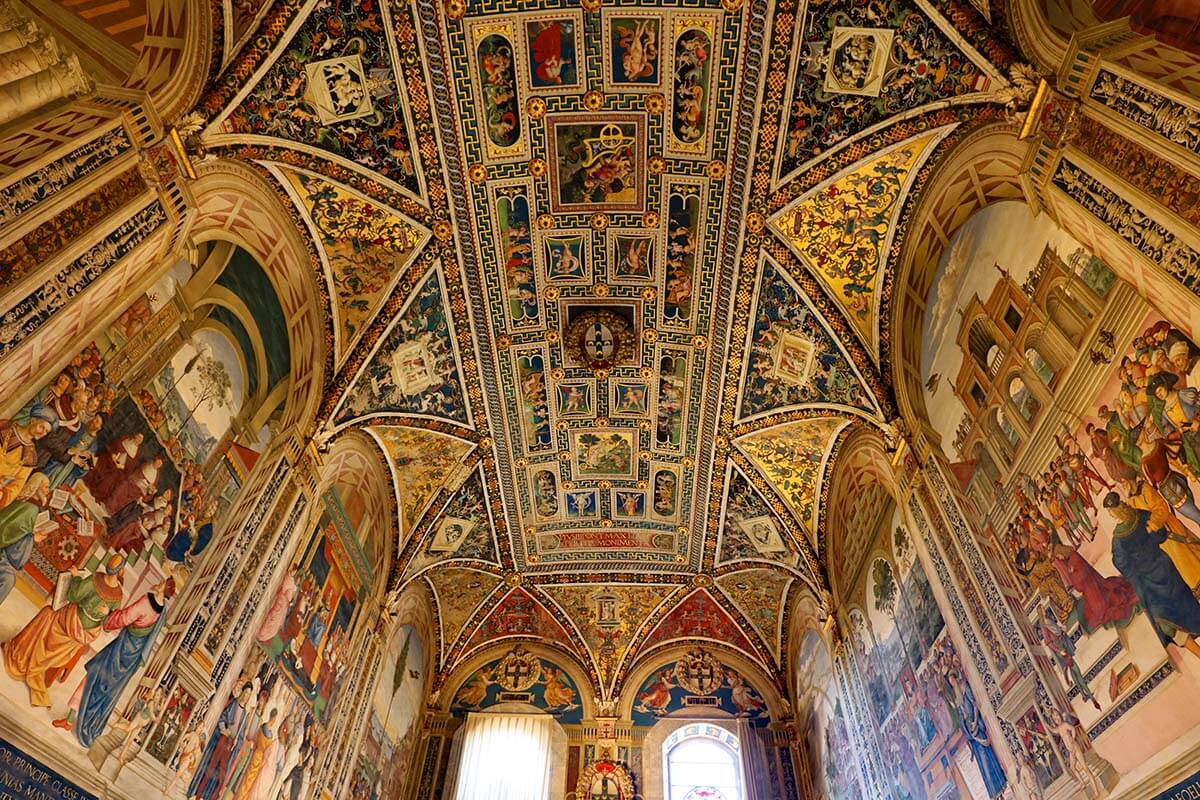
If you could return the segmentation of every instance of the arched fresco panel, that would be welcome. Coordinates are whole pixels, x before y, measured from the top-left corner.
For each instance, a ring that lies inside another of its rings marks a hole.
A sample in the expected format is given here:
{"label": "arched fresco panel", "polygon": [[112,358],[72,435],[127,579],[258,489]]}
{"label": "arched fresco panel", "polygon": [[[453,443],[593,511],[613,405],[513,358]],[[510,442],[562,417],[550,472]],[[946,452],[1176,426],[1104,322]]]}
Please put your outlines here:
{"label": "arched fresco panel", "polygon": [[281,578],[266,616],[255,635],[255,639],[301,696],[309,703],[316,719],[327,721],[338,696],[341,678],[349,668],[351,636],[362,606],[362,599],[374,580],[374,571],[350,522],[337,492],[330,490],[324,494],[322,512],[310,535]]}
{"label": "arched fresco panel", "polygon": [[680,657],[662,664],[648,675],[635,692],[632,708],[633,725],[646,726],[652,725],[659,719],[686,708],[703,708],[749,719],[754,725],[766,725],[769,718],[766,702],[758,690],[753,687],[739,670],[722,662],[714,653],[697,648]]}
{"label": "arched fresco panel", "polygon": [[796,658],[795,707],[797,711],[797,729],[805,732],[802,742],[803,754],[807,760],[809,776],[817,796],[835,800],[859,800],[863,797],[855,756],[849,735],[842,698],[833,674],[833,665],[829,651],[818,632],[810,630],[804,633]]}
{"label": "arched fresco panel", "polygon": [[462,716],[500,703],[520,702],[544,709],[563,724],[577,724],[583,720],[583,709],[578,686],[567,670],[548,658],[537,655],[518,645],[501,657],[488,662],[473,671],[462,683],[454,696],[449,709],[455,716]]}
{"label": "arched fresco panel", "polygon": [[[930,420],[941,435],[942,454],[959,480],[995,563],[996,574],[1016,598],[1038,644],[1046,649],[1060,688],[1072,705],[1065,723],[1023,720],[1017,725],[1034,758],[1031,765],[1043,786],[1059,771],[1076,724],[1120,774],[1148,766],[1162,747],[1200,725],[1195,708],[1200,608],[1194,593],[1200,586],[1200,517],[1192,501],[1200,482],[1200,464],[1193,455],[1192,428],[1199,347],[1095,257],[1044,218],[1033,220],[1024,204],[1006,202],[979,213],[965,224],[948,248],[931,292],[925,329],[923,369]],[[973,419],[976,399],[1007,395],[1017,379],[1033,413],[1008,416],[1025,431],[1008,464],[985,465],[971,454],[988,436]],[[956,322],[967,309],[989,316],[1006,351],[993,376],[971,364]],[[1038,348],[1062,365],[1048,386],[1039,377],[1044,367],[1018,344],[1036,329]]]}
{"label": "arched fresco panel", "polygon": [[[234,432],[231,422],[251,400],[236,343],[207,321],[188,338],[175,332],[181,324],[179,291],[194,276],[191,264],[180,260],[126,307],[113,323],[85,344],[47,384],[31,394],[0,425],[0,546],[0,647],[5,667],[0,678],[5,717],[93,775],[128,755],[142,723],[186,712],[164,706],[166,696],[142,684],[146,666],[162,639],[162,628],[179,596],[188,591],[194,574],[243,479],[258,458],[256,435]],[[264,672],[253,692],[266,691],[281,723],[292,714]]]}
{"label": "arched fresco panel", "polygon": [[370,716],[356,763],[350,790],[351,797],[373,797],[382,800],[396,800],[401,797],[415,756],[416,745],[420,732],[418,723],[423,709],[425,689],[427,685],[425,646],[417,629],[406,623],[398,627],[389,639],[378,681],[371,698]]}

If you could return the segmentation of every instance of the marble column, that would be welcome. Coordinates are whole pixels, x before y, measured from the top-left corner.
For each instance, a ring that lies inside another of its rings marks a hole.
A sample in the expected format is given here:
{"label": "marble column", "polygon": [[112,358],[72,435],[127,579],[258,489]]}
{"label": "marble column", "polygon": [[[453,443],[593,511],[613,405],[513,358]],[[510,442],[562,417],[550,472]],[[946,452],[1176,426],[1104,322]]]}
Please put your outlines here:
{"label": "marble column", "polygon": [[22,46],[0,53],[0,85],[5,85],[47,70],[62,61],[62,54],[55,40],[44,35],[40,35]]}
{"label": "marble column", "polygon": [[93,85],[84,73],[76,56],[72,55],[65,60],[52,65],[47,68],[14,81],[0,85],[0,124],[9,122],[58,100],[75,96],[88,92]]}

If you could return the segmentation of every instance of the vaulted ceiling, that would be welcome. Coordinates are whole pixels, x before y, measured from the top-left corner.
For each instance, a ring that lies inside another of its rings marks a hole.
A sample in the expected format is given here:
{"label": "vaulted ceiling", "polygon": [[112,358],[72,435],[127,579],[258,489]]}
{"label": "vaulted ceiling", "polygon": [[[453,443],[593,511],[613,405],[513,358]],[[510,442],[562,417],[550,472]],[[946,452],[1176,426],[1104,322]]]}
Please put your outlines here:
{"label": "vaulted ceiling", "polygon": [[283,0],[228,2],[213,18],[224,37],[200,111],[204,152],[248,161],[268,177],[311,243],[312,267],[323,275],[330,305],[326,336],[334,367],[323,407],[325,441],[362,428],[375,440],[395,483],[404,546],[392,570],[395,588],[424,580],[436,599],[443,672],[483,643],[505,637],[543,637],[577,653],[607,697],[641,652],[678,638],[705,638],[739,650],[776,672],[782,660],[789,597],[826,586],[824,502],[839,444],[855,426],[884,424],[894,413],[889,386],[891,269],[911,206],[938,157],[970,126],[1002,115],[997,99],[1012,59],[1001,13],[977,0],[730,0],[684,4],[505,1]]}

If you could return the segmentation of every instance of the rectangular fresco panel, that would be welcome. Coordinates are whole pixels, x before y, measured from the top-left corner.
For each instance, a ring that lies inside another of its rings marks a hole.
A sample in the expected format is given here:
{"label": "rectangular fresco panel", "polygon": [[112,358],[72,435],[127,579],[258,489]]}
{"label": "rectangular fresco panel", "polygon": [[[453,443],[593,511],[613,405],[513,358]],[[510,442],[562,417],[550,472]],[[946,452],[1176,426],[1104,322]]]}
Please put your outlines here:
{"label": "rectangular fresco panel", "polygon": [[613,280],[640,281],[653,280],[654,274],[656,236],[648,233],[626,232],[617,231],[610,234],[611,252],[609,263]]}
{"label": "rectangular fresco panel", "polygon": [[576,478],[632,478],[636,476],[637,456],[637,431],[628,429],[596,429],[577,429],[570,432],[575,458],[574,467]]}
{"label": "rectangular fresco panel", "polygon": [[719,18],[708,14],[677,16],[673,19],[673,35],[671,67],[672,84],[670,96],[669,151],[700,157],[706,153],[711,124],[714,95],[712,81],[714,73],[713,60],[718,52],[716,39]]}
{"label": "rectangular fresco panel", "polygon": [[525,150],[521,118],[522,110],[517,78],[517,50],[513,43],[517,38],[511,24],[477,24],[471,30],[472,47],[471,54],[474,61],[480,133],[489,159],[508,160],[521,157]]}
{"label": "rectangular fresco panel", "polygon": [[667,235],[664,258],[665,268],[663,282],[664,298],[662,314],[665,325],[688,326],[692,320],[697,260],[701,243],[701,228],[703,217],[703,205],[699,186],[684,184],[672,186],[666,205]]}
{"label": "rectangular fresco panel", "polygon": [[269,609],[255,636],[258,643],[278,666],[280,671],[310,706],[315,718],[324,722],[328,718],[349,667],[350,635],[360,606],[361,594],[370,576],[365,570],[366,558],[335,496],[327,494],[323,512],[311,535],[280,580]]}
{"label": "rectangular fresco panel", "polygon": [[584,73],[581,16],[577,13],[568,15],[540,15],[523,23],[527,48],[527,66],[530,89],[535,93],[543,91],[548,93],[559,94],[583,88],[582,77]]}
{"label": "rectangular fresco panel", "polygon": [[540,313],[536,271],[531,233],[532,213],[527,189],[523,187],[506,187],[496,191],[492,201],[497,223],[499,265],[505,284],[511,321],[515,328],[537,326]]}
{"label": "rectangular fresco panel", "polygon": [[554,212],[639,211],[643,209],[645,182],[645,116],[632,114],[609,114],[602,117],[567,115],[547,117],[547,135],[550,155],[551,207]]}
{"label": "rectangular fresco panel", "polygon": [[656,89],[661,82],[661,59],[660,55],[662,20],[659,16],[623,14],[606,8],[603,23],[606,48],[605,82],[610,87],[624,91]]}

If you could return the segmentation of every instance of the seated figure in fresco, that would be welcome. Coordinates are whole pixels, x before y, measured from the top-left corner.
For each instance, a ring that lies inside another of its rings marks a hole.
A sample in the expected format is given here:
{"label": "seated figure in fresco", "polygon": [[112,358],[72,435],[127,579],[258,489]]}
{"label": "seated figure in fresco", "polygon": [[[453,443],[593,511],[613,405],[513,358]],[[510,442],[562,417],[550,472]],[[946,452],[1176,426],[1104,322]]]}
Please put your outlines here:
{"label": "seated figure in fresco", "polygon": [[0,509],[0,604],[4,601],[15,585],[17,572],[22,570],[31,557],[34,545],[44,540],[48,534],[38,532],[35,528],[38,516],[46,506],[50,495],[50,483],[41,473],[32,475],[14,501]]}
{"label": "seated figure in fresco", "polygon": [[37,442],[55,430],[58,423],[58,417],[51,407],[35,406],[30,412],[29,419],[23,423],[13,420],[0,420],[0,507],[8,505],[14,500],[37,465]]}
{"label": "seated figure in fresco", "polygon": [[24,682],[28,688],[31,706],[50,707],[48,689],[54,681],[63,679],[73,662],[99,634],[103,623],[114,609],[118,608],[122,600],[122,580],[124,569],[124,558],[115,554],[106,561],[98,572],[84,577],[76,571],[70,579],[66,593],[66,602],[57,611],[49,605],[42,608],[19,633],[3,644],[2,649],[6,669],[13,679]]}
{"label": "seated figure in fresco", "polygon": [[94,467],[83,479],[83,487],[101,511],[107,511],[108,501],[120,486],[129,471],[133,469],[145,436],[140,432],[118,438],[109,444],[98,456]]}
{"label": "seated figure in fresco", "polygon": [[1104,506],[1118,523],[1113,532],[1112,553],[1114,565],[1133,586],[1163,645],[1180,644],[1200,658],[1200,644],[1195,639],[1200,633],[1200,604],[1161,545],[1169,539],[1181,539],[1164,527],[1151,528],[1149,511],[1135,509],[1121,499],[1117,493],[1109,492],[1104,499]]}

